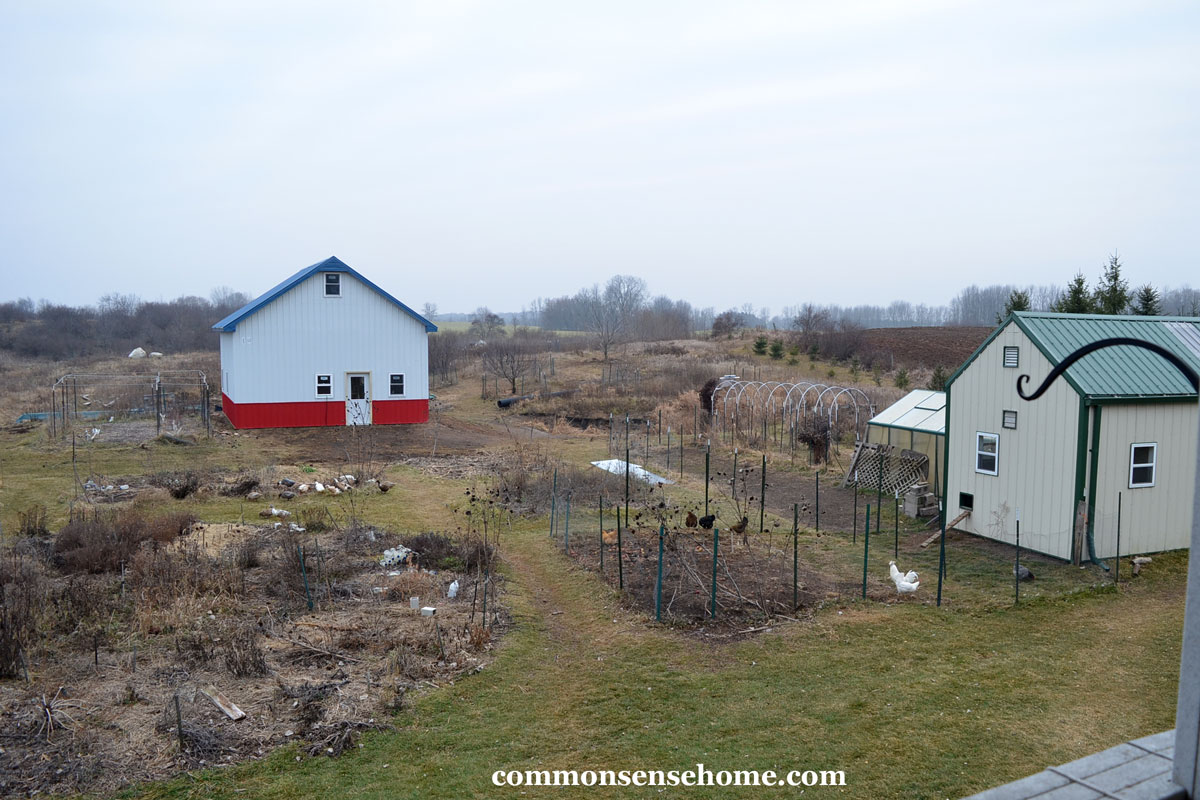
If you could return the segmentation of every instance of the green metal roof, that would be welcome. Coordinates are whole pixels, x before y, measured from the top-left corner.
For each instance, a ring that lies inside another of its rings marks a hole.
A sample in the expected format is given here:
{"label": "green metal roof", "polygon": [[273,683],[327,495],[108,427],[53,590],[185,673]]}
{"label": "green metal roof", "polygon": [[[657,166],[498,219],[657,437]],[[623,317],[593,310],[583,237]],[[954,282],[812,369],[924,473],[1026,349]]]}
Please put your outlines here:
{"label": "green metal roof", "polygon": [[[1052,363],[1057,365],[1063,358],[1081,346],[1109,337],[1131,337],[1155,343],[1169,350],[1200,371],[1200,318],[1090,315],[1041,312],[1014,312],[1012,319]],[[1116,346],[1102,349],[1084,357],[1066,370],[1066,377],[1086,399],[1093,401],[1128,401],[1137,399],[1194,398],[1196,394],[1187,379],[1169,362],[1152,352],[1132,346]]]}

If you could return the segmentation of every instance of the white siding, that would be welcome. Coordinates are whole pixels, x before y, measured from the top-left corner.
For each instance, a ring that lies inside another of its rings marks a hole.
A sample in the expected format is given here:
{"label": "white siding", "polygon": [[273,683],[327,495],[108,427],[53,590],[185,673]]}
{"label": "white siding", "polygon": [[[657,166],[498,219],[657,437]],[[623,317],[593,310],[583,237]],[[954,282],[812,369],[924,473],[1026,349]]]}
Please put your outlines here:
{"label": "white siding", "polygon": [[[1025,391],[1036,389],[1052,366],[1016,324],[1011,323],[999,333],[953,383],[950,390],[949,417],[950,445],[946,512],[950,520],[959,514],[959,492],[974,494],[974,512],[956,528],[1001,541],[1014,543],[1016,511],[1021,510],[1021,546],[1065,559],[1071,556],[1079,406],[1080,398],[1063,377],[1056,380],[1042,397],[1029,403],[1017,395],[1016,385],[1019,374],[1031,375]],[[992,476],[975,471],[976,431],[998,434],[998,475]],[[1019,347],[1019,368],[1002,367],[1004,346]],[[1005,429],[1001,423],[1004,410],[1018,411],[1017,429]]]}
{"label": "white siding", "polygon": [[[1121,493],[1121,555],[1145,553],[1189,547],[1192,516],[1191,498],[1195,485],[1196,454],[1199,416],[1196,403],[1171,403],[1167,404],[1108,405],[1103,408],[1100,427],[1101,436],[1093,533],[1097,557],[1110,558],[1116,554],[1117,493]],[[1156,484],[1152,487],[1129,489],[1130,445],[1136,443],[1157,442]]]}
{"label": "white siding", "polygon": [[[319,271],[238,323],[236,331],[221,334],[222,368],[229,373],[231,384],[222,388],[235,403],[345,401],[347,372],[371,372],[371,398],[375,400],[429,398],[427,333],[423,324],[348,273],[341,273],[341,297],[324,296],[325,273]],[[405,374],[404,398],[391,398],[388,394],[388,377],[392,372]],[[325,398],[315,396],[315,375],[332,374],[333,395]]]}

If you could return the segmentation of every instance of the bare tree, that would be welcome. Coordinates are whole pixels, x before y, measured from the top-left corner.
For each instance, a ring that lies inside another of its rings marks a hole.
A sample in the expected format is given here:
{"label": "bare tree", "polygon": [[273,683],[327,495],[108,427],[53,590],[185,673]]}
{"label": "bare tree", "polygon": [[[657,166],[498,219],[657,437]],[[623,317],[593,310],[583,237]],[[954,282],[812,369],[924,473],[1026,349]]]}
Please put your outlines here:
{"label": "bare tree", "polygon": [[816,341],[818,334],[830,326],[830,316],[827,311],[818,307],[811,303],[806,303],[800,309],[792,321],[792,327],[799,332],[801,343],[806,348]]}
{"label": "bare tree", "polygon": [[433,321],[437,314],[438,308],[437,304],[432,302],[425,302],[422,307],[422,316],[429,321]]}
{"label": "bare tree", "polygon": [[596,335],[602,348],[604,360],[608,360],[610,348],[615,344],[626,340],[633,328],[638,311],[643,307],[646,290],[645,281],[634,276],[618,275],[611,278],[602,290],[597,286],[581,291],[580,296],[584,303],[586,328]]}
{"label": "bare tree", "polygon": [[482,361],[485,372],[509,381],[512,394],[516,394],[518,380],[535,369],[539,363],[538,350],[535,342],[526,337],[515,336],[510,339],[500,339],[490,342],[482,351]]}
{"label": "bare tree", "polygon": [[480,307],[475,312],[472,318],[469,333],[474,339],[487,341],[492,338],[502,337],[506,335],[504,319],[486,307]]}

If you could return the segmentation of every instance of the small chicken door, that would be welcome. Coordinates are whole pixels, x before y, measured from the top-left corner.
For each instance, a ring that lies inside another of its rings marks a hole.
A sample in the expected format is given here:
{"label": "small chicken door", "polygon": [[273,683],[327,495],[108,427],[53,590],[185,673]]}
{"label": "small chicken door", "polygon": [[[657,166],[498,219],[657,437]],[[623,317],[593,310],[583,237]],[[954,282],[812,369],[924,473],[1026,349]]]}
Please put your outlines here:
{"label": "small chicken door", "polygon": [[346,416],[346,426],[371,424],[370,386],[369,373],[347,373]]}

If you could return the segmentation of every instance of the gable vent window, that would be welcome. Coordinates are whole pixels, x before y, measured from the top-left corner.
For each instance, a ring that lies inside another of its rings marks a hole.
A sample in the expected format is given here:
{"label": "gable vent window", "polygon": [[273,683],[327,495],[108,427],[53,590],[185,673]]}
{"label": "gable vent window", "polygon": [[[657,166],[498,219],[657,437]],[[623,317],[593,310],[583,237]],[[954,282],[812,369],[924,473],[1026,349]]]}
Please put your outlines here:
{"label": "gable vent window", "polygon": [[1136,488],[1153,487],[1156,482],[1157,443],[1133,443],[1131,447],[1131,454],[1129,488]]}
{"label": "gable vent window", "polygon": [[1017,412],[1013,410],[1003,410],[1002,423],[1004,429],[1017,429]]}
{"label": "gable vent window", "polygon": [[330,297],[340,297],[340,274],[336,273],[325,273],[325,296]]}
{"label": "gable vent window", "polygon": [[1005,346],[1003,349],[1003,366],[1006,368],[1015,368],[1019,367],[1019,348],[1016,346]]}

